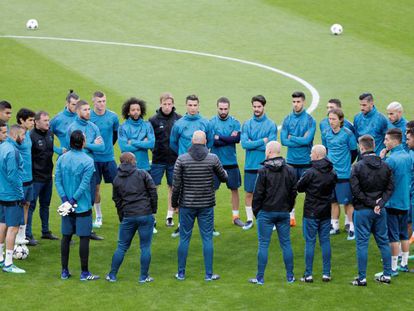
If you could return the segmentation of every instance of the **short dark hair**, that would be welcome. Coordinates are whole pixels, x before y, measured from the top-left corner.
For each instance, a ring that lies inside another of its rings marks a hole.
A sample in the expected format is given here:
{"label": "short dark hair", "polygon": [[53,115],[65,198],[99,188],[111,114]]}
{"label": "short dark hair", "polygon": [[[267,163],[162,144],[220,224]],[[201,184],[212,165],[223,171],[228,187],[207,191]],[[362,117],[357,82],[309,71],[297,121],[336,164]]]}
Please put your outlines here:
{"label": "short dark hair", "polygon": [[85,137],[82,131],[78,130],[76,130],[72,132],[70,136],[70,145],[71,149],[80,150],[82,149],[85,139]]}
{"label": "short dark hair", "polygon": [[93,94],[93,98],[97,98],[95,97],[101,98],[105,96],[105,94],[103,92],[99,91],[95,91]]}
{"label": "short dark hair", "polygon": [[407,135],[409,135],[413,137],[414,137],[414,127],[412,128],[407,129]]}
{"label": "short dark hair", "polygon": [[7,123],[5,121],[1,120],[0,121],[0,129],[2,127],[6,127],[7,125]]}
{"label": "short dark hair", "polygon": [[199,101],[199,99],[197,95],[193,94],[189,95],[186,97],[186,104],[189,100],[194,101],[200,102]]}
{"label": "short dark hair", "polygon": [[340,121],[340,127],[343,127],[344,123],[344,114],[341,108],[335,108],[331,110],[330,110],[328,114],[329,117],[329,114],[333,114],[337,115]]}
{"label": "short dark hair", "polygon": [[69,103],[71,99],[73,99],[78,100],[79,98],[79,96],[73,91],[75,90],[70,89],[69,92],[66,97],[66,102]]}
{"label": "short dark hair", "polygon": [[292,93],[291,97],[294,98],[302,98],[304,100],[306,99],[305,94],[303,92],[299,91],[294,91],[296,92]]}
{"label": "short dark hair", "polygon": [[35,116],[35,112],[29,109],[25,108],[21,108],[17,113],[16,116],[16,120],[18,124],[21,124],[21,118],[24,121],[32,117],[34,118]]}
{"label": "short dark hair", "polygon": [[391,137],[391,139],[399,141],[401,144],[402,140],[402,131],[398,128],[392,128],[387,131],[386,134],[387,135]]}
{"label": "short dark hair", "polygon": [[219,103],[225,103],[229,105],[230,107],[230,100],[226,97],[220,97],[217,101],[217,107]]}
{"label": "short dark hair", "polygon": [[89,105],[89,103],[84,100],[79,100],[77,104],[76,105],[75,111],[76,109],[76,111],[80,109],[81,107],[85,105]]}
{"label": "short dark hair", "polygon": [[0,111],[2,111],[6,109],[12,109],[12,108],[11,104],[7,101],[3,100],[4,101],[0,101]]}
{"label": "short dark hair", "polygon": [[328,103],[332,103],[336,105],[338,107],[336,108],[341,108],[342,106],[341,102],[340,100],[336,98],[331,98],[333,99],[328,100]]}
{"label": "short dark hair", "polygon": [[359,98],[360,101],[365,100],[369,102],[373,102],[374,99],[372,94],[370,93],[364,93],[360,95]]}
{"label": "short dark hair", "polygon": [[264,96],[262,95],[255,95],[257,96],[253,96],[251,100],[251,104],[256,101],[261,103],[264,107],[266,104],[266,100]]}
{"label": "short dark hair", "polygon": [[368,151],[373,151],[375,147],[375,142],[374,138],[370,135],[362,135],[364,136],[359,137],[358,141],[360,145],[361,145]]}
{"label": "short dark hair", "polygon": [[132,97],[125,101],[122,107],[122,115],[124,119],[128,119],[129,117],[130,106],[136,104],[140,106],[141,113],[140,118],[143,118],[146,114],[146,102],[143,100],[133,97]]}
{"label": "short dark hair", "polygon": [[407,131],[410,129],[414,128],[414,120],[410,120],[412,121],[407,122],[406,127]]}
{"label": "short dark hair", "polygon": [[49,115],[49,113],[45,111],[41,110],[37,112],[36,111],[34,118],[35,121],[41,120],[39,119],[44,115],[50,116]]}

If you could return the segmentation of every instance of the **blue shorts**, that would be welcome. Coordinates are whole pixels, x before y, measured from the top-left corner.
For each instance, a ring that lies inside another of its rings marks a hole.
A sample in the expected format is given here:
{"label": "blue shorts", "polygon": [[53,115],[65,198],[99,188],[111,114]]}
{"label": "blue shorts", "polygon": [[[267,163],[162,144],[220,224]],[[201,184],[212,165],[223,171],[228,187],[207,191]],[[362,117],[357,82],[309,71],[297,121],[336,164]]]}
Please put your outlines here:
{"label": "blue shorts", "polygon": [[244,178],[244,188],[245,192],[252,193],[253,193],[255,188],[257,177],[258,176],[257,172],[254,173],[250,171],[245,171]]}
{"label": "blue shorts", "polygon": [[408,234],[408,212],[404,214],[398,214],[390,213],[390,212],[386,207],[387,215],[387,221],[389,241],[394,242],[405,241],[409,239]]}
{"label": "blue shorts", "polygon": [[160,185],[165,172],[167,180],[167,184],[172,187],[173,179],[174,164],[168,164],[152,163],[151,167],[150,172],[149,172],[156,186]]}
{"label": "blue shorts", "polygon": [[345,182],[338,182],[335,187],[333,194],[333,197],[332,202],[335,203],[347,205],[352,203],[353,198],[350,184],[349,180]]}
{"label": "blue shorts", "polygon": [[407,218],[408,224],[412,224],[413,222],[412,218],[413,214],[412,211],[414,207],[414,205],[412,204],[410,204],[410,207],[408,211],[408,220]]}
{"label": "blue shorts", "polygon": [[21,225],[24,225],[24,214],[23,207],[18,204],[10,206],[8,206],[0,205],[0,223],[5,223],[7,227],[17,227]]}
{"label": "blue shorts", "polygon": [[[241,176],[240,171],[238,167],[233,167],[235,168],[224,168],[226,171],[228,175],[228,181],[226,182],[227,188],[233,190],[237,190],[241,185]],[[217,190],[220,188],[221,183],[217,176],[215,174],[214,179],[214,189]]]}
{"label": "blue shorts", "polygon": [[31,184],[27,186],[23,186],[24,196],[24,201],[26,202],[30,202],[34,200],[34,190],[33,183],[31,183]]}
{"label": "blue shorts", "polygon": [[61,230],[62,235],[71,235],[75,234],[78,236],[90,236],[92,231],[92,215],[91,211],[84,213],[76,214],[74,213],[67,216],[62,216]]}
{"label": "blue shorts", "polygon": [[113,181],[117,173],[117,165],[115,161],[109,161],[107,162],[95,162],[95,171],[96,185],[99,185],[101,182],[103,177],[105,183],[113,183]]}

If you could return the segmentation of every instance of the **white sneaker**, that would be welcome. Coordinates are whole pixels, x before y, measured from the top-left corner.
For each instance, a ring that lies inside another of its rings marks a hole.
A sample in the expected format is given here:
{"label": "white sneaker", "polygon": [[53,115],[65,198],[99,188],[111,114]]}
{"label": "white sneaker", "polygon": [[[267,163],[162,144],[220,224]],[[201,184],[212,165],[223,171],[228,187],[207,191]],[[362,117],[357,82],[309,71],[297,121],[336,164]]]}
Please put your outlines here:
{"label": "white sneaker", "polygon": [[154,226],[153,230],[153,234],[159,233],[158,232],[158,231]]}

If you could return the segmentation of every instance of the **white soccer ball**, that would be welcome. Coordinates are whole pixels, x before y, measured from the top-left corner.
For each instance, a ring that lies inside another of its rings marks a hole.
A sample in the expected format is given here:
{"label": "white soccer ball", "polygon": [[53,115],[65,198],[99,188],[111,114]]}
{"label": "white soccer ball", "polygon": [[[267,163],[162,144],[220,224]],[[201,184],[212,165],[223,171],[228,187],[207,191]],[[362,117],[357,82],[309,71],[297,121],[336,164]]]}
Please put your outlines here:
{"label": "white soccer ball", "polygon": [[29,254],[29,250],[27,246],[23,244],[16,244],[14,248],[13,257],[14,259],[23,260],[27,258]]}
{"label": "white soccer ball", "polygon": [[30,30],[35,30],[39,27],[38,22],[36,19],[31,19],[29,20],[28,20],[26,24],[26,28]]}
{"label": "white soccer ball", "polygon": [[342,25],[338,24],[333,24],[330,29],[332,34],[335,35],[339,35],[343,32],[343,28]]}

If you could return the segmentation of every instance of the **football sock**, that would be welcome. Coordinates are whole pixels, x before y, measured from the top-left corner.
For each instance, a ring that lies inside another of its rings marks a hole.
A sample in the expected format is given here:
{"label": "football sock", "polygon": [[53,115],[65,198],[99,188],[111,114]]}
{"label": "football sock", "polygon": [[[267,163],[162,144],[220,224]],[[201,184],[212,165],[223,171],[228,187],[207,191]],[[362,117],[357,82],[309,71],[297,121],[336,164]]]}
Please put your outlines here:
{"label": "football sock", "polygon": [[294,219],[295,217],[295,210],[294,207],[290,213],[290,219]]}
{"label": "football sock", "polygon": [[402,252],[401,266],[407,266],[408,262],[409,252]]}
{"label": "football sock", "polygon": [[0,244],[0,261],[3,261],[4,259],[3,251],[4,249],[4,243]]}
{"label": "football sock", "polygon": [[14,250],[10,250],[6,249],[5,264],[5,266],[9,266],[9,265],[13,264],[13,256],[12,258]]}
{"label": "football sock", "polygon": [[20,240],[24,240],[26,236],[25,235],[26,229],[26,225],[20,225],[19,227],[18,236]]}
{"label": "football sock", "polygon": [[175,212],[168,210],[167,213],[167,217],[165,218],[173,218],[173,213]]}
{"label": "football sock", "polygon": [[396,271],[398,264],[398,256],[392,256],[392,258],[391,267],[393,271]]}
{"label": "football sock", "polygon": [[353,222],[349,222],[349,230],[354,232],[355,231],[354,228],[354,223]]}
{"label": "football sock", "polygon": [[334,230],[338,230],[339,228],[339,219],[333,219],[332,222],[333,220],[332,226]]}
{"label": "football sock", "polygon": [[97,219],[98,217],[101,218],[102,218],[101,203],[95,203],[94,206],[95,211]]}
{"label": "football sock", "polygon": [[233,219],[238,218],[239,218],[239,210],[232,210],[232,215]]}
{"label": "football sock", "polygon": [[79,253],[81,264],[81,268],[82,272],[89,272],[88,268],[89,248],[89,244],[90,238],[89,236],[85,237],[80,237],[80,239]]}
{"label": "football sock", "polygon": [[72,236],[73,235],[64,235],[62,236],[61,245],[61,261],[62,269],[68,269],[68,265],[70,248],[70,243]]}
{"label": "football sock", "polygon": [[252,207],[250,206],[246,206],[245,209],[246,209],[247,221],[253,221],[253,214]]}
{"label": "football sock", "polygon": [[350,222],[348,216],[349,215],[345,215],[345,222],[344,223],[345,225],[350,224]]}

